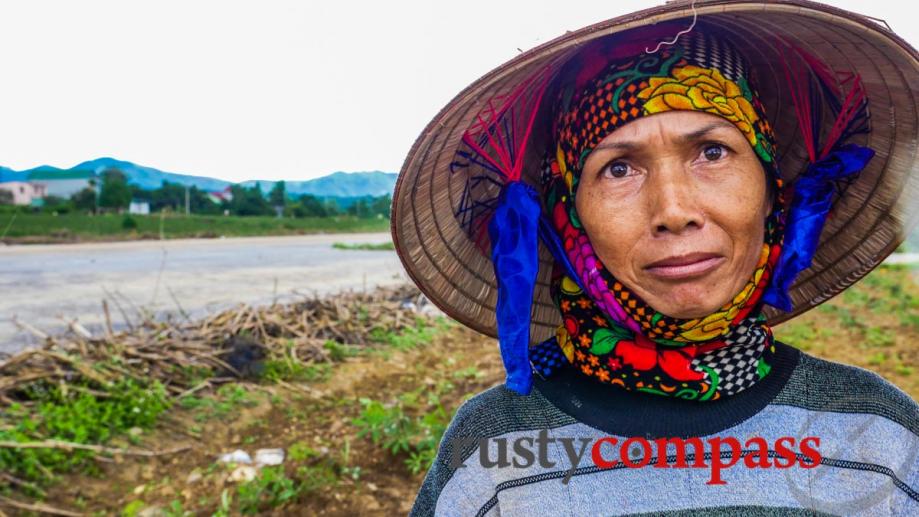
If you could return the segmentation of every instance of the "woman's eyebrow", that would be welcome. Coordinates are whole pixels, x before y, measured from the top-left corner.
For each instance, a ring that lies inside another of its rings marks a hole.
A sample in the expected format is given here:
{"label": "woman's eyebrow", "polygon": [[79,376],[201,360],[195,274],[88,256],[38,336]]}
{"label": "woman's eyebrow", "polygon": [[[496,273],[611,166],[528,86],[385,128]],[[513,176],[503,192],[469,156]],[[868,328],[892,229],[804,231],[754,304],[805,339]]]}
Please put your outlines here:
{"label": "woman's eyebrow", "polygon": [[722,119],[713,122],[701,128],[679,136],[676,139],[682,143],[691,143],[697,141],[708,133],[716,129],[723,128],[735,128],[734,124]]}
{"label": "woman's eyebrow", "polygon": [[[735,126],[726,120],[717,120],[696,130],[677,136],[676,140],[683,144],[695,142],[703,137],[710,132],[722,128],[735,128]],[[644,144],[639,141],[615,141],[601,144],[594,148],[595,151],[608,149],[624,151],[632,151],[641,148]]]}
{"label": "woman's eyebrow", "polygon": [[616,150],[629,151],[634,150],[639,148],[643,145],[637,142],[627,141],[622,141],[620,142],[610,142],[598,145],[594,150],[598,150],[611,149]]}

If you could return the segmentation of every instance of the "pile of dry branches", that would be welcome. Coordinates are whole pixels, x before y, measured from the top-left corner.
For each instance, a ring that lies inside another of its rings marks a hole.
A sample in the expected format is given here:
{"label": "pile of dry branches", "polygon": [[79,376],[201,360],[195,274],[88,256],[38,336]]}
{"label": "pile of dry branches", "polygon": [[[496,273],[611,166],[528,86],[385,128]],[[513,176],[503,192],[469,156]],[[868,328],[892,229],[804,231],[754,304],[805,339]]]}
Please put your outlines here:
{"label": "pile of dry branches", "polygon": [[[298,303],[260,307],[242,306],[216,314],[199,321],[156,321],[148,319],[121,332],[112,331],[107,305],[103,304],[108,324],[103,336],[96,337],[75,323],[71,325],[71,332],[61,337],[51,337],[25,324],[20,325],[45,340],[43,346],[18,353],[0,364],[0,407],[22,399],[17,395],[34,382],[48,382],[60,385],[64,389],[71,384],[82,384],[75,389],[85,389],[86,381],[101,387],[126,376],[147,382],[157,380],[176,396],[200,389],[208,384],[244,375],[233,356],[255,351],[258,358],[291,357],[299,362],[328,361],[328,352],[322,345],[328,340],[350,345],[367,346],[374,328],[384,332],[398,332],[416,324],[416,318],[428,312],[425,308],[429,303],[413,284],[378,289],[368,292],[347,292],[323,298],[316,296]],[[189,385],[188,368],[205,368],[219,375],[199,385]]]}

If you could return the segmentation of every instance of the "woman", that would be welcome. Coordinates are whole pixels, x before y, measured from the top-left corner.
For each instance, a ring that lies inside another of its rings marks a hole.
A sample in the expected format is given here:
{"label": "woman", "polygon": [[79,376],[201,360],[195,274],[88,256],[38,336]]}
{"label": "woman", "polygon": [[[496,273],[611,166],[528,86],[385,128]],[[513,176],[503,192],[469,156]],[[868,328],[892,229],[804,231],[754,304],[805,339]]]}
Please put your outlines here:
{"label": "woman", "polygon": [[713,515],[919,515],[919,405],[895,386],[869,371],[816,358],[773,339],[771,325],[804,312],[846,288],[877,265],[898,245],[916,217],[919,186],[915,156],[919,59],[906,43],[861,16],[798,0],[778,5],[718,1],[695,6],[672,4],[575,31],[524,54],[474,83],[437,116],[409,153],[394,196],[393,235],[406,268],[424,292],[455,319],[498,338],[508,381],[471,398],[455,414],[414,504],[413,515],[592,515],[596,514]]}

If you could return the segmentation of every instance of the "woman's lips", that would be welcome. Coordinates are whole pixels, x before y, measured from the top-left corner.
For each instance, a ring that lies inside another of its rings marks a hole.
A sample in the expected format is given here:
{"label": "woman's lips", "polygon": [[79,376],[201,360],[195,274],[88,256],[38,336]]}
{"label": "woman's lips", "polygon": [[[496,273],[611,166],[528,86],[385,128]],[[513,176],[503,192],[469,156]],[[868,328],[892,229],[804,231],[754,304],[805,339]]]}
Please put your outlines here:
{"label": "woman's lips", "polygon": [[693,253],[680,256],[672,257],[652,263],[645,268],[648,272],[655,276],[666,279],[684,279],[704,275],[721,265],[726,259],[721,255],[709,253]]}

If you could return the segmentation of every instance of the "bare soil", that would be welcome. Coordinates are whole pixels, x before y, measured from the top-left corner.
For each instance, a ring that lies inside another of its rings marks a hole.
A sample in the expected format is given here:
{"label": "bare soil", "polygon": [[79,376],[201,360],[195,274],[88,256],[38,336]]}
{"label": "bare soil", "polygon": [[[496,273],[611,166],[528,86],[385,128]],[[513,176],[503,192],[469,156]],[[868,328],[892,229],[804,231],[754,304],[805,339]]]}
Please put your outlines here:
{"label": "bare soil", "polygon": [[[142,500],[147,508],[166,508],[175,500],[181,501],[183,509],[195,515],[212,515],[225,488],[235,490],[235,483],[228,480],[230,470],[215,463],[219,455],[240,448],[251,453],[258,448],[288,448],[302,442],[336,457],[348,441],[352,466],[360,466],[360,479],[346,478],[263,515],[379,515],[408,514],[424,474],[412,475],[400,458],[360,437],[349,421],[360,413],[359,398],[395,395],[449,379],[456,387],[442,402],[452,415],[464,398],[503,381],[503,372],[495,341],[461,326],[435,337],[431,344],[411,350],[351,358],[336,366],[330,379],[324,382],[282,385],[245,385],[258,404],[242,408],[225,419],[214,419],[198,424],[201,433],[189,433],[196,425],[194,410],[174,409],[158,428],[142,438],[141,447],[160,450],[191,444],[189,452],[156,458],[117,458],[113,463],[101,463],[99,476],[75,475],[55,485],[45,502],[51,506],[106,515],[118,514],[133,501]],[[471,368],[479,372],[478,378],[456,377],[454,372]],[[187,482],[194,471],[202,474],[197,481]],[[270,393],[281,398],[272,403]]]}

